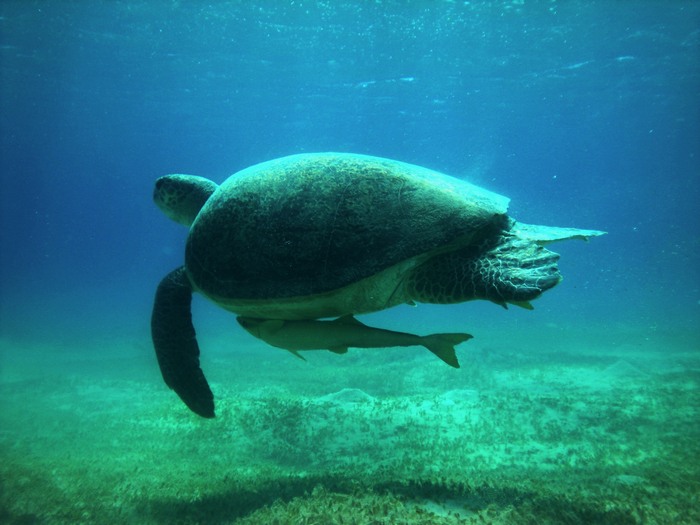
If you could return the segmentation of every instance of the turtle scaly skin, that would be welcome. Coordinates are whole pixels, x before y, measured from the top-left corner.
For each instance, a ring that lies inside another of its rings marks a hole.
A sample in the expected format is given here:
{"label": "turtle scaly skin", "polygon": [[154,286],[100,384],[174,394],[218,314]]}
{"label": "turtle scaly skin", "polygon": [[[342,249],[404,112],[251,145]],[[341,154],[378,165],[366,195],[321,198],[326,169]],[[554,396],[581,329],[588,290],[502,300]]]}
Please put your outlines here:
{"label": "turtle scaly skin", "polygon": [[562,278],[557,266],[559,255],[535,243],[520,238],[506,230],[477,245],[463,248],[431,258],[408,275],[405,285],[407,295],[419,302],[444,304],[464,302],[475,299],[488,300],[505,307],[510,303],[531,309],[529,302],[559,283]]}

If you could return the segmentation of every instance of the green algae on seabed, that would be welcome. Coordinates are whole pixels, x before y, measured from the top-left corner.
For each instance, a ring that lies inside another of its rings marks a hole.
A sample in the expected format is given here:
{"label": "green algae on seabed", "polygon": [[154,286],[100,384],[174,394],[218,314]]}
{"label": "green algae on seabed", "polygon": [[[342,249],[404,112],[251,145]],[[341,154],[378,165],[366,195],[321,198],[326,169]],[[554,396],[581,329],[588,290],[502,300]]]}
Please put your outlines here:
{"label": "green algae on seabed", "polygon": [[220,398],[217,420],[203,421],[182,408],[157,379],[135,372],[153,363],[112,362],[108,370],[57,363],[48,372],[31,377],[7,372],[0,387],[1,521],[5,523],[236,523],[240,524],[357,523],[509,523],[612,523],[699,523],[700,458],[700,358],[695,347],[674,354],[672,360],[650,349],[620,355],[607,350],[598,354],[519,354],[503,349],[480,354],[477,345],[468,366],[453,372],[426,356],[397,351],[313,357],[308,364],[259,350],[216,360],[214,383]]}

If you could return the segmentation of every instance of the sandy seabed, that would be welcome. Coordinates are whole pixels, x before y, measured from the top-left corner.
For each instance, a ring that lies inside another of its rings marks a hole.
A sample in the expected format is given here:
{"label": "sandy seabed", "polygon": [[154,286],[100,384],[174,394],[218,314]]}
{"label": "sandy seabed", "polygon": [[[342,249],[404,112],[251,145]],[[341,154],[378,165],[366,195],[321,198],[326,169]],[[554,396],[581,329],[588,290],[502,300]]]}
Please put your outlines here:
{"label": "sandy seabed", "polygon": [[108,343],[70,353],[66,348],[30,346],[0,340],[0,522],[10,524],[142,523],[147,524],[591,524],[700,524],[700,350],[697,333],[637,334],[631,331],[596,336],[588,330],[580,334],[523,337],[489,346],[473,340],[457,349],[463,368],[452,370],[421,348],[354,350],[343,356],[320,352],[306,353],[307,363],[255,341],[226,339],[207,341],[203,364],[217,401],[217,419],[205,421],[190,413],[161,381],[149,343]]}

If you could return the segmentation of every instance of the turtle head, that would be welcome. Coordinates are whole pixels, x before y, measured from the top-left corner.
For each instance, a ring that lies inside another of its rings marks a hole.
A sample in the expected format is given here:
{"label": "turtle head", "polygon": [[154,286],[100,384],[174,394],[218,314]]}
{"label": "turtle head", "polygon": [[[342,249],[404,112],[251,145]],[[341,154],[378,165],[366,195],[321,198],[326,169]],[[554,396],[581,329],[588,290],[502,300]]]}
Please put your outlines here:
{"label": "turtle head", "polygon": [[174,174],[161,177],[156,180],[153,197],[155,203],[169,218],[183,225],[190,226],[205,203],[218,187],[213,181],[198,176],[178,174]]}

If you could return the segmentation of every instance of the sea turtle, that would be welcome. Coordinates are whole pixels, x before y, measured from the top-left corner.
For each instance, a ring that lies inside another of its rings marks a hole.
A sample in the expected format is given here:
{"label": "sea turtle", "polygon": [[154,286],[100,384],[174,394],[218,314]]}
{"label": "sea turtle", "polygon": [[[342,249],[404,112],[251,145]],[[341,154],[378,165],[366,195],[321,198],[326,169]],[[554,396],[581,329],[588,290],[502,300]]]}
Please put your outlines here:
{"label": "sea turtle", "polygon": [[506,307],[508,303],[531,309],[529,302],[560,282],[558,255],[542,246],[550,242],[575,238],[585,239],[605,233],[601,231],[526,225],[507,217],[508,199],[464,181],[422,167],[383,158],[347,153],[315,153],[289,156],[254,165],[229,177],[219,186],[206,178],[175,174],[157,179],[153,197],[159,208],[176,221],[190,227],[186,244],[184,265],[165,276],[157,289],[152,316],[152,337],[163,378],[192,411],[204,417],[214,417],[214,398],[199,365],[199,350],[190,313],[192,291],[196,291],[250,323],[250,319],[295,321],[347,316],[386,309],[402,303],[456,303],[482,298]]}

